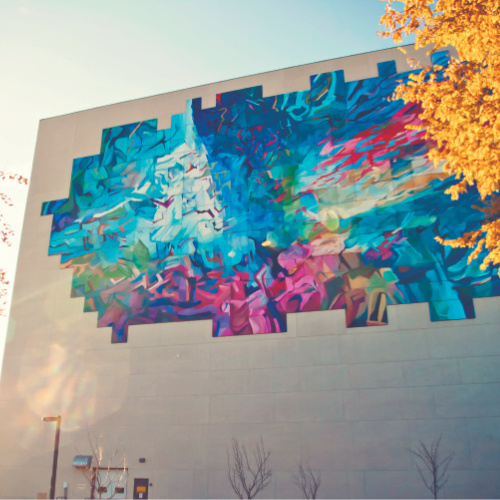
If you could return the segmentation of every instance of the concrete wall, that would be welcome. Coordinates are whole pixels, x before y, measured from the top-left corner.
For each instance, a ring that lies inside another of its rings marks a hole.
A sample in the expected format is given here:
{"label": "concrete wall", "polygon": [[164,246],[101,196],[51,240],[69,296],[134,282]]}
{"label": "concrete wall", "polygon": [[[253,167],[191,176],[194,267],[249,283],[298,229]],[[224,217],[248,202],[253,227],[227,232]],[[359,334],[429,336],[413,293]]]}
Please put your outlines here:
{"label": "concrete wall", "polygon": [[102,128],[159,117],[159,128],[168,126],[170,115],[184,111],[186,99],[202,96],[203,107],[213,106],[216,93],[262,84],[265,96],[307,88],[309,75],[344,68],[347,80],[376,76],[376,62],[396,59],[399,70],[405,69],[404,56],[394,49],[259,75],[45,120],[40,125],[22,241],[0,389],[0,497],[24,499],[49,490],[54,432],[53,424],[40,422],[43,415],[63,415],[56,496],[62,496],[62,482],[68,482],[71,498],[86,498],[90,492],[80,472],[70,466],[75,454],[89,454],[88,436],[103,435],[108,451],[115,447],[126,452],[128,467],[127,497],[132,498],[133,477],[150,478],[150,497],[205,498],[234,497],[227,480],[227,451],[233,436],[250,446],[260,435],[271,454],[272,482],[260,497],[299,498],[290,476],[300,460],[307,461],[313,469],[322,470],[321,498],[411,498],[427,496],[408,449],[442,436],[442,452],[455,452],[443,496],[455,498],[495,498],[500,490],[500,303],[498,298],[475,299],[476,319],[430,323],[427,304],[389,306],[389,325],[346,329],[344,311],[289,314],[287,333],[238,337],[212,338],[210,321],[132,326],[126,344],[110,344],[110,328],[96,328],[96,313],[83,313],[83,299],[69,297],[72,271],[59,269],[59,256],[47,257],[51,219],[39,216],[42,201],[67,197],[72,159],[98,153]]}

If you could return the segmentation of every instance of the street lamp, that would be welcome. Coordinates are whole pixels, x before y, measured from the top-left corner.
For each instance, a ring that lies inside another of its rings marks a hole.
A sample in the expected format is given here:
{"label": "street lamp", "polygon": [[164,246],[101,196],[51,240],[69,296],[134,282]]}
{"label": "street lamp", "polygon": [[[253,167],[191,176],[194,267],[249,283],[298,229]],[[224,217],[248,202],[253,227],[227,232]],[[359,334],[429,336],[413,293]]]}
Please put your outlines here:
{"label": "street lamp", "polygon": [[42,417],[42,421],[47,422],[57,422],[56,428],[54,448],[53,459],[52,473],[51,480],[50,495],[50,499],[55,499],[55,488],[56,482],[57,464],[58,456],[59,438],[60,432],[61,416],[54,417],[50,416],[48,417]]}

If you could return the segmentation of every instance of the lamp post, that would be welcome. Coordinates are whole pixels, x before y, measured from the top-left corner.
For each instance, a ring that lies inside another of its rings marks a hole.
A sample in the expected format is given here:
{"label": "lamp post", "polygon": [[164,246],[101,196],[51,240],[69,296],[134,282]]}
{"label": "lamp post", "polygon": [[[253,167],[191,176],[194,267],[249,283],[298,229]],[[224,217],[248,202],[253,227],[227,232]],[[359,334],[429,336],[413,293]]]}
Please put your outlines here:
{"label": "lamp post", "polygon": [[42,417],[42,421],[47,422],[57,422],[56,428],[54,448],[53,459],[52,471],[50,493],[50,499],[55,499],[55,491],[56,479],[57,467],[58,455],[59,441],[61,420],[61,416],[52,417],[51,416],[47,417]]}

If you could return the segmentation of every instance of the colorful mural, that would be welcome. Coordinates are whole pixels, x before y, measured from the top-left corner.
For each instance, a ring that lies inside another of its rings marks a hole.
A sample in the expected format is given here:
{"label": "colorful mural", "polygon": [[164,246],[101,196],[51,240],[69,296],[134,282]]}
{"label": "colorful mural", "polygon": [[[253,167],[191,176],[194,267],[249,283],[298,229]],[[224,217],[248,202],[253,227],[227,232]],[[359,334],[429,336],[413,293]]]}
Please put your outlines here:
{"label": "colorful mural", "polygon": [[[286,331],[286,313],[345,308],[348,327],[387,324],[387,304],[428,302],[432,321],[474,317],[473,297],[500,295],[500,282],[493,269],[481,271],[477,260],[467,266],[467,251],[440,246],[434,239],[437,234],[452,237],[478,224],[478,212],[469,208],[480,200],[474,191],[454,202],[442,192],[454,181],[432,166],[426,156],[430,146],[421,132],[407,129],[407,125],[418,124],[418,107],[388,100],[397,82],[409,74],[397,74],[394,61],[379,64],[379,77],[345,83],[342,71],[312,76],[310,90],[263,98],[261,86],[220,94],[213,109],[202,109],[200,98],[188,102],[185,114],[173,116],[169,130],[157,130],[156,119],[103,130],[101,154],[74,160],[69,198],[44,203],[41,214],[54,214],[49,254],[61,254],[61,267],[73,269],[72,296],[85,298],[84,311],[98,311],[98,327],[112,327],[112,342],[125,342],[129,325],[212,318],[214,336],[235,335]],[[446,64],[446,54],[439,53],[440,62]]]}

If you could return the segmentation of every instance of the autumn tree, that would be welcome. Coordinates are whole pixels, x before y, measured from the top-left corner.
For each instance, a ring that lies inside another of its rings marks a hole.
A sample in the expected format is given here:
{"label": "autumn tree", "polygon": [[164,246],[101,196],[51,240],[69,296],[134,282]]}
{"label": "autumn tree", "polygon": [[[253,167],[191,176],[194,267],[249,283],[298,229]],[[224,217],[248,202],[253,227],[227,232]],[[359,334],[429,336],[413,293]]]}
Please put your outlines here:
{"label": "autumn tree", "polygon": [[481,265],[483,270],[491,263],[500,265],[500,119],[498,111],[500,107],[500,2],[496,0],[380,0],[387,2],[385,13],[379,22],[388,30],[378,35],[393,38],[396,43],[402,42],[404,36],[415,35],[415,49],[427,48],[429,54],[449,46],[456,48],[458,57],[451,57],[448,66],[430,65],[411,75],[408,81],[398,86],[393,98],[421,104],[422,110],[420,117],[427,136],[436,145],[428,156],[436,165],[442,164],[445,171],[455,175],[457,182],[446,191],[454,199],[475,185],[484,203],[485,216],[481,225],[455,239],[436,238],[442,243],[453,247],[474,248],[468,262],[477,257],[484,248],[488,252]]}
{"label": "autumn tree", "polygon": [[[0,192],[0,246],[3,245],[12,246],[12,239],[14,235],[14,231],[1,212],[1,205],[6,206],[13,206],[12,200],[6,193]],[[6,295],[7,291],[6,287],[9,283],[6,276],[6,272],[3,268],[4,263],[0,261],[0,316],[5,313],[6,299]],[[0,171],[0,181],[10,181],[25,185],[27,184],[27,179],[19,174],[11,173],[7,173]]]}

